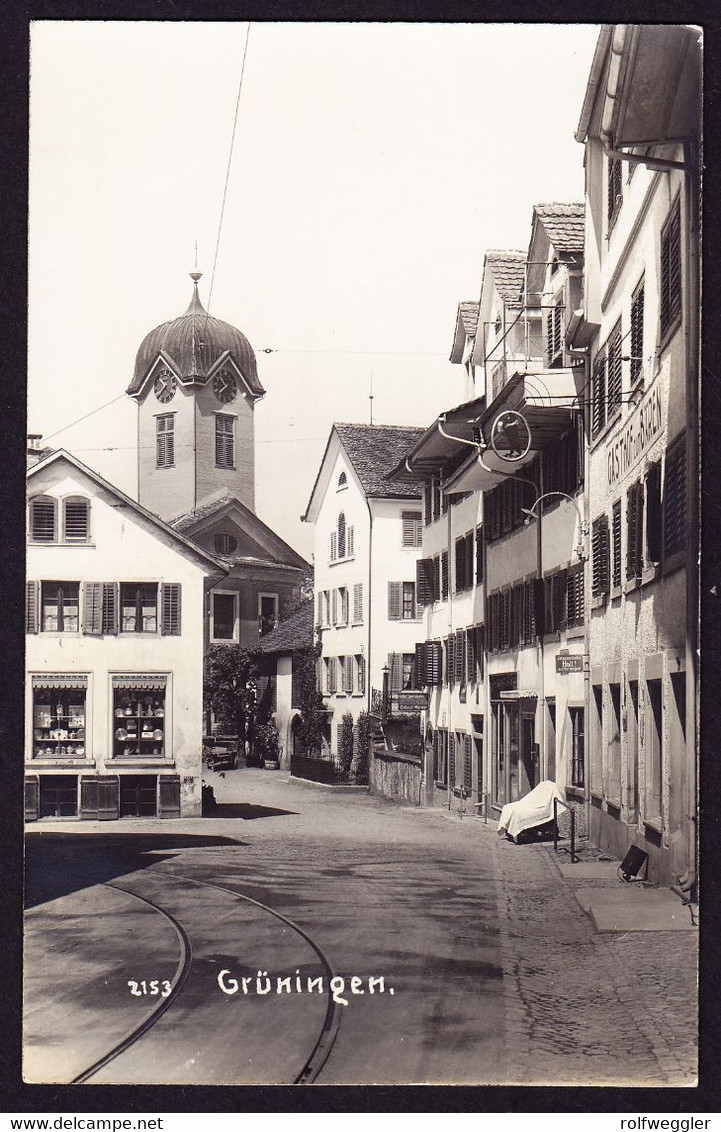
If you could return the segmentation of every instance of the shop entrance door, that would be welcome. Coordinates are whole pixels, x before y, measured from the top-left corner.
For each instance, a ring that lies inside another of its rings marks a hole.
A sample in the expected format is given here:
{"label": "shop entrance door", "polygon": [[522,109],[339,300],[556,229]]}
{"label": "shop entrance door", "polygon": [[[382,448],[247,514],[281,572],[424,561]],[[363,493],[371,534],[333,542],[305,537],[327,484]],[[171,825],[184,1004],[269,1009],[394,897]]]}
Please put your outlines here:
{"label": "shop entrance door", "polygon": [[524,713],[521,718],[521,739],[520,782],[521,796],[524,796],[540,782],[538,748],[535,740],[535,719],[533,715]]}

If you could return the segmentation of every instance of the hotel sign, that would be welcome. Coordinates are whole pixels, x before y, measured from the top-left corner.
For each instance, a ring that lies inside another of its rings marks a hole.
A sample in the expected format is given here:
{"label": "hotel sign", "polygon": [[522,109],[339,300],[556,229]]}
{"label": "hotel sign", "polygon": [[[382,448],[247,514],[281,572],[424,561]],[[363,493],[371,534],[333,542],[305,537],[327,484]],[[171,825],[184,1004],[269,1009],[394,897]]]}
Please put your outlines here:
{"label": "hotel sign", "polygon": [[608,484],[610,489],[625,478],[663,431],[663,421],[660,383],[656,382],[647,396],[638,406],[622,428],[608,443],[606,449]]}

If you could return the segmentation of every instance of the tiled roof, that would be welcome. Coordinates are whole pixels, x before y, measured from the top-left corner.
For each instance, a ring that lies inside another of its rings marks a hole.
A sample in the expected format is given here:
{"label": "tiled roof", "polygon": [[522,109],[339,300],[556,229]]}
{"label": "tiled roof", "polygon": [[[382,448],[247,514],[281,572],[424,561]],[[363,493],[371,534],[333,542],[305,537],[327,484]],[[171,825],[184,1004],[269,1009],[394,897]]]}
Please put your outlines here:
{"label": "tiled roof", "polygon": [[543,225],[556,252],[567,252],[584,251],[584,206],[583,202],[569,203],[550,202],[534,205],[534,211]]}
{"label": "tiled roof", "polygon": [[312,601],[306,601],[285,620],[279,623],[277,627],[259,640],[259,650],[266,653],[285,653],[312,645],[314,637],[314,606]]}
{"label": "tiled roof", "polygon": [[504,301],[513,303],[522,301],[522,293],[524,281],[524,269],[527,256],[524,251],[516,250],[488,250],[485,255],[495,284],[499,294]]}
{"label": "tiled roof", "polygon": [[172,520],[170,524],[176,530],[183,532],[194,526],[200,521],[211,516],[226,507],[230,503],[235,501],[230,494],[225,494],[219,498],[211,501]]}
{"label": "tiled roof", "polygon": [[467,337],[475,337],[477,329],[478,316],[480,304],[476,301],[472,302],[459,302],[459,311]]}
{"label": "tiled roof", "polygon": [[420,485],[390,481],[386,477],[400,462],[426,431],[421,427],[335,423],[334,427],[367,496],[379,497],[418,498],[421,493]]}

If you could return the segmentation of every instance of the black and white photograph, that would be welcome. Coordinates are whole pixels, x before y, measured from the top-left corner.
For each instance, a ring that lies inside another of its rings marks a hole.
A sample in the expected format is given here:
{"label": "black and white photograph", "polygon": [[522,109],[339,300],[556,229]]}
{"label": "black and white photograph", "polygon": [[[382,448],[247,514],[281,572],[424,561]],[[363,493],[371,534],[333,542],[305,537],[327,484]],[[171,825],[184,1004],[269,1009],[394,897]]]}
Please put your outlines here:
{"label": "black and white photograph", "polygon": [[703,28],[683,23],[439,23],[36,20],[30,26],[25,670],[23,1082],[35,1086],[586,1086],[690,1089],[698,1084],[700,368]]}

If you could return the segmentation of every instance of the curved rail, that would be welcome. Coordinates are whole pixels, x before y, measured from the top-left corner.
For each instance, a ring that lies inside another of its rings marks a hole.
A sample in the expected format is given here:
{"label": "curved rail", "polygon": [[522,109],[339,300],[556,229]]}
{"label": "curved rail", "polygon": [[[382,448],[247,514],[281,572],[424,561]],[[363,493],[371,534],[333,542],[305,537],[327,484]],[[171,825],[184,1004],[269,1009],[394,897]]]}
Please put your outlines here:
{"label": "curved rail", "polygon": [[[301,1070],[294,1080],[292,1084],[305,1084],[315,1082],[329,1056],[339,1028],[341,1013],[329,990],[326,1013],[320,1034],[310,1054]],[[287,925],[304,939],[317,954],[329,981],[335,974],[330,962],[321,949],[306,931],[293,921],[281,913],[257,900],[226,886],[208,881],[202,881],[174,872],[168,875],[196,884],[226,892],[269,913]]]}
{"label": "curved rail", "polygon": [[[106,886],[135,897],[166,917],[175,930],[179,940],[181,953],[170,993],[144,1021],[130,1031],[108,1052],[72,1080],[70,1084],[82,1084],[139,1040],[158,1022],[178,996],[188,976],[192,960],[192,947],[186,932],[174,916],[148,898],[140,895],[127,888],[105,882]],[[316,1080],[329,1056],[337,1034],[341,1016],[339,1006],[334,1000],[329,988],[326,1012],[320,1034],[302,1068],[295,1078],[292,1084],[308,1084]],[[305,940],[317,955],[326,973],[328,984],[335,973],[327,957],[307,932],[292,920],[261,902],[227,886],[208,881],[202,881],[174,872],[169,875],[179,880],[228,893],[267,912],[288,926]]]}
{"label": "curved rail", "polygon": [[70,1084],[82,1084],[135,1043],[156,1024],[179,994],[188,976],[192,960],[192,948],[187,935],[181,925],[171,914],[151,900],[128,889],[106,882],[105,886],[134,897],[157,911],[169,921],[176,933],[180,944],[180,955],[170,994],[159,1002],[154,1010],[137,1026],[131,1030],[108,1052],[72,1080]]}

